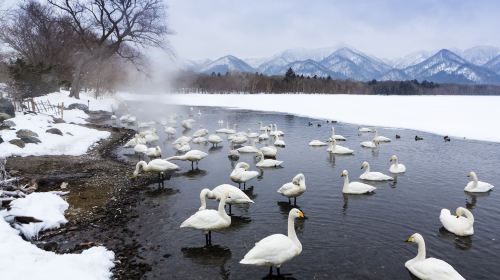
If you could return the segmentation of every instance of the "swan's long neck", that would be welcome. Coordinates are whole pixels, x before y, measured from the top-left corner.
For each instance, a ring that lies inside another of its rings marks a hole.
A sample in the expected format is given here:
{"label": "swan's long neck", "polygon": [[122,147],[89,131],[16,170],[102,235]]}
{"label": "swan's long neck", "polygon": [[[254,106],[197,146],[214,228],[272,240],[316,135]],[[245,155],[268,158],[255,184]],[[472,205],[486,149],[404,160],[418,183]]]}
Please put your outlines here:
{"label": "swan's long neck", "polygon": [[333,139],[335,135],[335,131],[334,127],[330,128],[332,129],[331,136],[332,140]]}
{"label": "swan's long neck", "polygon": [[467,209],[463,208],[462,211],[464,215],[467,219],[468,223],[472,226],[474,222],[474,217],[472,213]]}
{"label": "swan's long neck", "polygon": [[201,210],[205,210],[206,208],[206,198],[207,194],[211,191],[208,189],[203,189],[200,193],[200,199],[201,205],[199,209],[201,212]]}
{"label": "swan's long neck", "polygon": [[419,239],[417,242],[418,246],[418,251],[417,255],[414,259],[421,261],[421,260],[425,260],[426,256],[426,250],[425,241],[423,239]]}
{"label": "swan's long neck", "polygon": [[137,176],[139,172],[141,167],[142,167],[144,171],[148,171],[148,166],[146,162],[144,161],[139,161],[136,165],[136,166],[135,170],[133,174],[135,175],[133,176]]}
{"label": "swan's long neck", "polygon": [[366,164],[365,171],[365,173],[369,173],[371,171],[370,166],[369,164]]}
{"label": "swan's long neck", "polygon": [[218,212],[220,216],[226,219],[230,218],[225,211],[225,207],[224,209],[226,203],[227,195],[222,195],[221,199],[220,200],[218,208]]}
{"label": "swan's long neck", "polygon": [[349,185],[349,179],[348,175],[345,175],[344,177],[344,181],[343,190],[347,190]]}
{"label": "swan's long neck", "polygon": [[290,212],[288,219],[288,236],[295,244],[298,247],[302,250],[302,246],[300,242],[297,237],[294,225],[294,218]]}
{"label": "swan's long neck", "polygon": [[471,177],[473,183],[473,187],[477,187],[478,185],[478,179],[476,174],[472,174]]}

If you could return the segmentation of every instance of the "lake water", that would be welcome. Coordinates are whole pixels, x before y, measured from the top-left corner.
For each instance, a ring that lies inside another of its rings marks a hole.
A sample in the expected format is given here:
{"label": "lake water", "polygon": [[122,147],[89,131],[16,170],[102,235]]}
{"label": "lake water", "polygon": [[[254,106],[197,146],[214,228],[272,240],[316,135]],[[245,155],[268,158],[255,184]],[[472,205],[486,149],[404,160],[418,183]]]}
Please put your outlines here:
{"label": "lake water", "polygon": [[[208,128],[211,133],[218,129],[217,121],[221,119],[238,124],[238,130],[250,129],[258,133],[258,122],[275,123],[285,134],[286,148],[279,148],[277,159],[285,161],[281,169],[265,169],[259,178],[248,183],[252,186],[248,194],[256,203],[250,206],[234,207],[231,227],[221,233],[212,233],[212,247],[205,248],[205,237],[199,230],[179,229],[180,223],[199,209],[199,193],[202,188],[212,188],[224,183],[231,183],[229,175],[235,163],[226,158],[231,145],[226,140],[220,149],[210,149],[211,145],[190,144],[192,148],[208,152],[209,156],[200,162],[198,170],[192,172],[190,162],[175,162],[183,169],[165,183],[166,191],[156,191],[157,185],[151,185],[140,203],[138,217],[126,225],[136,233],[136,237],[144,246],[137,259],[152,264],[152,270],[146,274],[146,279],[261,279],[267,277],[268,268],[238,264],[254,243],[271,234],[278,233],[286,234],[288,213],[291,208],[286,198],[275,191],[299,172],[305,173],[307,190],[296,202],[308,219],[296,220],[297,235],[303,246],[302,254],[282,266],[281,272],[286,274],[285,279],[412,279],[403,264],[417,254],[417,245],[402,242],[417,231],[425,237],[428,256],[443,259],[449,263],[467,279],[498,279],[500,274],[500,190],[482,195],[464,194],[468,171],[475,170],[481,180],[497,185],[500,180],[500,144],[453,139],[446,143],[441,136],[414,131],[378,128],[379,133],[393,139],[393,143],[383,144],[375,151],[360,147],[360,142],[371,139],[373,134],[358,135],[356,125],[341,123],[335,124],[337,134],[344,135],[348,141],[339,143],[356,151],[352,156],[330,156],[325,147],[312,148],[307,145],[311,139],[326,140],[330,134],[330,125],[324,121],[290,115],[206,107],[195,107],[194,112],[202,111],[202,117],[195,115],[196,123],[188,135],[200,127]],[[407,173],[397,176],[397,183],[370,183],[378,188],[374,195],[346,196],[341,193],[343,181],[339,174],[345,169],[349,171],[351,181],[358,180],[361,162],[368,161],[373,171],[388,173],[389,157],[395,153],[407,167]],[[454,209],[459,206],[467,206],[475,216],[475,236],[460,238],[441,229],[439,215],[442,208]],[[161,121],[175,110],[187,118],[188,108],[148,103],[134,103],[129,106],[130,112],[138,117],[139,121]],[[164,158],[175,154],[170,140],[166,140],[162,126],[157,124]],[[131,174],[136,160],[136,156],[126,156],[134,151],[122,149],[119,153],[131,162]],[[241,155],[240,161],[248,162],[257,171],[252,154]],[[209,199],[207,207],[216,208],[218,203]],[[424,137],[423,141],[414,141],[415,134]],[[178,138],[183,128],[178,127]],[[395,139],[395,134],[401,135],[401,139]]]}

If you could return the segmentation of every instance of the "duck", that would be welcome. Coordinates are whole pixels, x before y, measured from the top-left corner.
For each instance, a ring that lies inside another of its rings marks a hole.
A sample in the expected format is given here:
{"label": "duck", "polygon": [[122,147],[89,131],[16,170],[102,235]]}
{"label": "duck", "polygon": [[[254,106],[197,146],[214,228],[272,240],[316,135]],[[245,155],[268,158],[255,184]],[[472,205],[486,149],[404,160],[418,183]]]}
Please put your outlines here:
{"label": "duck", "polygon": [[206,129],[202,128],[203,129],[200,129],[194,132],[192,136],[193,138],[200,137],[207,135],[210,132]]}
{"label": "duck", "polygon": [[384,181],[393,180],[393,177],[387,175],[380,172],[376,172],[370,171],[370,166],[368,162],[366,161],[364,161],[361,166],[361,169],[365,169],[365,172],[358,177],[363,180],[374,181]]}
{"label": "duck", "polygon": [[406,172],[406,168],[405,165],[398,162],[398,159],[396,155],[394,155],[390,157],[390,162],[392,163],[390,166],[389,171],[396,174],[398,173],[402,173]]}
{"label": "duck", "polygon": [[332,133],[331,131],[331,137],[327,140],[331,141],[333,139],[339,141],[346,141],[346,138],[344,136],[340,135],[336,135],[335,133],[335,129],[332,125],[331,129]]}
{"label": "duck", "polygon": [[291,182],[286,183],[280,187],[277,191],[279,193],[283,195],[284,196],[288,197],[289,201],[290,205],[291,203],[290,198],[294,198],[294,206],[296,206],[296,199],[297,197],[302,195],[306,190],[305,178],[304,174],[300,173],[293,178]]}
{"label": "duck", "polygon": [[439,259],[431,258],[426,258],[426,251],[425,242],[423,236],[418,233],[415,233],[407,239],[406,243],[407,242],[417,243],[418,247],[418,252],[416,257],[407,261],[404,266],[415,276],[420,279],[427,280],[465,280],[453,267],[444,261]]}
{"label": "duck", "polygon": [[469,236],[474,234],[473,223],[474,225],[474,217],[472,213],[467,209],[463,207],[458,207],[455,212],[455,215],[452,215],[449,209],[442,209],[439,218],[444,228],[448,231],[453,233],[458,236]]}
{"label": "duck", "polygon": [[263,146],[265,147],[261,147],[260,150],[266,158],[267,157],[276,158],[277,152],[277,148],[273,146]]}
{"label": "duck", "polygon": [[469,172],[468,176],[471,180],[466,186],[463,190],[467,192],[478,193],[483,192],[487,192],[491,191],[494,187],[494,186],[488,183],[484,182],[478,180],[477,174],[473,171]]}
{"label": "duck", "polygon": [[169,127],[165,127],[164,130],[167,136],[167,138],[170,138],[176,134],[177,132],[175,128],[171,126],[167,126]]}
{"label": "duck", "polygon": [[208,142],[212,144],[212,146],[217,147],[219,143],[221,143],[223,141],[221,137],[215,134],[212,134],[208,136]]}
{"label": "duck", "polygon": [[288,235],[278,234],[274,234],[266,237],[257,242],[254,246],[244,257],[240,262],[242,264],[261,266],[270,266],[270,275],[273,271],[273,266],[276,266],[278,276],[280,276],[280,269],[283,264],[297,256],[302,252],[302,245],[296,235],[294,224],[295,218],[304,218],[304,213],[296,208],[290,210],[288,217]]}
{"label": "duck", "polygon": [[328,145],[328,144],[319,140],[315,140],[317,139],[310,141],[308,145],[314,147],[324,146]]}
{"label": "duck", "polygon": [[202,230],[205,235],[206,244],[207,246],[212,245],[211,238],[211,232],[221,230],[227,228],[231,225],[231,218],[225,211],[224,207],[228,198],[229,194],[225,192],[220,199],[218,207],[218,210],[210,209],[206,209],[198,211],[192,215],[181,224],[179,228],[192,228]]}
{"label": "duck", "polygon": [[423,137],[421,137],[417,135],[415,137],[415,141],[418,141],[423,140]]}
{"label": "duck", "polygon": [[166,159],[167,160],[174,160],[191,161],[192,169],[194,169],[194,163],[196,163],[196,167],[198,168],[198,163],[208,155],[207,153],[197,150],[192,150],[190,151],[189,151],[183,155],[177,156],[173,156]]}
{"label": "duck", "polygon": [[256,156],[256,157],[260,159],[256,164],[257,167],[279,167],[284,162],[272,159],[265,159],[263,154],[261,150]]}
{"label": "duck", "polygon": [[358,132],[365,133],[372,133],[373,131],[373,129],[366,127],[364,127],[358,126]]}
{"label": "duck", "polygon": [[229,184],[222,184],[212,189],[204,188],[200,193],[200,197],[201,205],[199,211],[206,210],[206,198],[220,200],[226,192],[229,196],[226,201],[229,206],[229,215],[231,215],[231,209],[233,204],[249,204],[255,202],[249,198],[245,193],[238,188]]}
{"label": "duck", "polygon": [[178,143],[174,145],[174,150],[175,148],[177,152],[179,152],[184,153],[190,151],[191,149],[190,145],[187,143]]}
{"label": "duck", "polygon": [[450,142],[451,140],[451,138],[450,137],[446,135],[446,136],[443,137],[444,141],[446,142]]}
{"label": "duck", "polygon": [[343,186],[342,193],[347,194],[364,194],[373,192],[377,189],[376,188],[370,185],[364,183],[358,182],[349,182],[348,172],[347,170],[343,170],[340,177],[344,177],[344,182]]}
{"label": "duck", "polygon": [[245,184],[244,185],[244,189],[246,186],[246,182],[255,178],[259,176],[259,172],[255,171],[249,171],[250,167],[251,166],[247,163],[243,162],[238,162],[230,175],[230,178],[233,182],[238,183],[239,187],[241,187],[241,183]]}
{"label": "duck", "polygon": [[372,141],[364,141],[360,143],[361,147],[375,149],[373,148],[377,148],[379,146],[379,142],[375,140],[370,140]]}
{"label": "duck", "polygon": [[149,148],[147,149],[146,154],[148,157],[152,158],[156,158],[161,157],[161,148],[159,146],[155,146],[157,147]]}
{"label": "duck", "polygon": [[239,160],[240,156],[239,152],[236,150],[230,150],[228,154],[228,158],[233,161],[235,161]]}
{"label": "duck", "polygon": [[286,144],[285,144],[284,140],[281,140],[278,135],[276,135],[274,136],[275,140],[274,145],[280,147],[285,147]]}
{"label": "duck", "polygon": [[334,139],[332,139],[327,150],[328,151],[333,154],[353,154],[354,152],[354,151],[350,149],[336,144],[336,140]]}
{"label": "duck", "polygon": [[391,139],[384,136],[378,135],[378,131],[376,129],[375,131],[375,135],[373,139],[374,141],[383,142],[391,142]]}
{"label": "duck", "polygon": [[154,159],[147,163],[144,161],[139,161],[136,165],[136,167],[133,173],[133,178],[137,177],[141,169],[141,167],[144,172],[156,172],[158,173],[159,183],[162,184],[165,178],[165,173],[169,171],[174,171],[179,169],[179,166],[166,160],[162,159]]}

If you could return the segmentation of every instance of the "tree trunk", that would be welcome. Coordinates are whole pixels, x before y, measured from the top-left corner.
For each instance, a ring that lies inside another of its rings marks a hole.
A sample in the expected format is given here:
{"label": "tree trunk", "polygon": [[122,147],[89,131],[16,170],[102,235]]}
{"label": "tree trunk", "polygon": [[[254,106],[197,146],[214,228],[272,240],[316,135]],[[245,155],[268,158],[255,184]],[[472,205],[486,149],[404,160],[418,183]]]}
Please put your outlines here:
{"label": "tree trunk", "polygon": [[73,97],[77,99],[80,99],[79,95],[82,88],[83,72],[84,63],[84,59],[80,58],[77,63],[73,75],[73,77],[71,85],[70,93],[69,97]]}

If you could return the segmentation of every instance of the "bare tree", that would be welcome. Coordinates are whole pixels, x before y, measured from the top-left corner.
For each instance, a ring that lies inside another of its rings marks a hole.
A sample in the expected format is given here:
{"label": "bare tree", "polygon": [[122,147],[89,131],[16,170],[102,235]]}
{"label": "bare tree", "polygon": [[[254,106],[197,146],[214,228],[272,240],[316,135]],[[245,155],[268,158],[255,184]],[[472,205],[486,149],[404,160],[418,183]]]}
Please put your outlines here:
{"label": "bare tree", "polygon": [[78,35],[81,48],[78,53],[73,74],[70,95],[79,99],[79,93],[82,88],[85,77],[96,65],[104,62],[115,55],[126,59],[137,65],[141,60],[141,55],[145,47],[149,46],[166,48],[165,35],[170,34],[166,22],[165,6],[162,0],[83,0],[77,1],[73,0],[47,0],[52,5],[58,8],[62,16],[70,18],[72,28]]}

